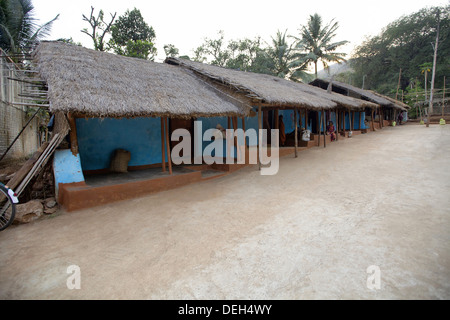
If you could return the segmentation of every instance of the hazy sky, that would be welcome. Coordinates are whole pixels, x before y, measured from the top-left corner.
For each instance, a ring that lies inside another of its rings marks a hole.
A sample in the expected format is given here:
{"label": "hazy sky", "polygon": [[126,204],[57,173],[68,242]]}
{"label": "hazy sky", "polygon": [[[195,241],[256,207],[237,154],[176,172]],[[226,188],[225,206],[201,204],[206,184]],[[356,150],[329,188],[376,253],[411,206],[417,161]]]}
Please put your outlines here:
{"label": "hazy sky", "polygon": [[117,12],[118,17],[128,9],[136,8],[140,10],[146,22],[155,29],[158,54],[156,61],[162,61],[164,54],[163,45],[173,43],[180,51],[180,55],[192,55],[195,48],[202,44],[205,37],[216,38],[219,30],[224,30],[226,40],[261,37],[266,42],[276,35],[277,30],[283,31],[288,30],[288,34],[296,35],[301,25],[306,23],[310,14],[319,13],[326,23],[333,19],[339,22],[340,27],[337,32],[336,41],[347,40],[351,43],[341,50],[350,55],[354,47],[362,43],[364,37],[378,34],[383,27],[400,17],[411,13],[428,6],[443,5],[447,4],[449,0],[380,0],[370,1],[324,0],[318,1],[268,0],[227,0],[223,1],[199,0],[171,0],[167,1],[135,0],[71,0],[34,0],[35,15],[43,24],[59,14],[59,19],[54,23],[52,34],[49,40],[72,37],[76,42],[81,42],[85,47],[93,48],[92,40],[79,30],[88,27],[88,23],[82,20],[82,14],[89,16],[92,5],[97,13],[100,8],[105,12],[106,21],[110,13]]}

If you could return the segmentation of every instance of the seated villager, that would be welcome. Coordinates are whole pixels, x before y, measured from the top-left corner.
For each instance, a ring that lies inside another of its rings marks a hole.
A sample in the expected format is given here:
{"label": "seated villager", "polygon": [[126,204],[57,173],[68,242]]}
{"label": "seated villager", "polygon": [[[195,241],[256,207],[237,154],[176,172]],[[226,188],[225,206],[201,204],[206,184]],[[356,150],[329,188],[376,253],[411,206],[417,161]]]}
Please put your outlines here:
{"label": "seated villager", "polygon": [[335,129],[334,125],[332,121],[329,121],[329,123],[327,127],[327,135],[328,133],[331,137],[331,141],[335,141],[336,140],[336,136]]}

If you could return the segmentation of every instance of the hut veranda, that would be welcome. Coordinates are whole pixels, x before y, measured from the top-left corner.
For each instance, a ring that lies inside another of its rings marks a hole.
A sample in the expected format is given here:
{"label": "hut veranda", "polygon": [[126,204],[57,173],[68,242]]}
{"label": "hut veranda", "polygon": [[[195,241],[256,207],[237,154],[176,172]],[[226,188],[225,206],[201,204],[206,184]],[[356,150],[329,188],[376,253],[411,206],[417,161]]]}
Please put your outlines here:
{"label": "hut veranda", "polygon": [[353,97],[361,100],[373,102],[379,106],[378,108],[374,109],[366,108],[362,116],[370,121],[371,121],[373,127],[380,128],[391,125],[395,122],[399,113],[403,113],[405,121],[407,118],[407,112],[409,106],[399,101],[369,90],[364,90],[348,84],[336,81],[332,81],[323,79],[316,79],[309,84],[324,89],[330,86],[332,91],[344,96]]}
{"label": "hut veranda", "polygon": [[[338,136],[345,137],[348,130],[370,130],[360,115],[357,122],[350,116],[352,111],[379,108],[375,103],[342,95],[306,84],[296,83],[268,75],[232,70],[186,60],[171,58],[162,63],[158,63],[96,51],[78,46],[57,42],[41,42],[35,51],[33,61],[41,78],[47,83],[49,108],[59,122],[66,122],[70,130],[68,137],[68,147],[59,147],[55,152],[53,164],[59,202],[69,211],[98,205],[167,189],[219,176],[239,169],[242,164],[199,163],[192,159],[198,147],[200,154],[211,147],[211,140],[190,141],[193,151],[190,164],[174,164],[170,154],[180,141],[170,139],[177,129],[185,129],[193,136],[204,137],[209,129],[255,130],[258,139],[235,138],[231,149],[225,144],[220,148],[215,148],[212,153],[215,159],[229,157],[237,158],[240,147],[244,146],[245,165],[248,164],[249,149],[260,147],[258,129],[285,129],[280,133],[287,137],[279,156],[297,154],[299,149],[325,144],[331,140],[326,134],[328,121],[335,121]],[[278,138],[268,134],[267,145],[279,145]],[[302,133],[308,130],[312,132],[310,141],[302,141]],[[122,159],[122,167],[114,166],[115,159]]]}

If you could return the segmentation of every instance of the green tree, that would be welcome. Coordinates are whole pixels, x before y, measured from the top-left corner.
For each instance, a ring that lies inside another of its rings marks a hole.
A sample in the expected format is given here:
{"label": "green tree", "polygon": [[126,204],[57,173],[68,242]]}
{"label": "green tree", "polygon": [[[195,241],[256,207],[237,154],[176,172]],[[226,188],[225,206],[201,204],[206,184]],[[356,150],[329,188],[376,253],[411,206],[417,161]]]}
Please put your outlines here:
{"label": "green tree", "polygon": [[30,50],[30,46],[48,36],[50,33],[53,22],[60,16],[58,15],[48,22],[40,25],[34,15],[34,7],[31,0],[0,0],[0,44],[1,48],[10,53],[28,53]]}
{"label": "green tree", "polygon": [[437,22],[436,13],[440,10],[440,37],[437,60],[436,79],[436,87],[443,85],[443,76],[450,74],[450,42],[446,41],[450,36],[450,4],[443,7],[430,7],[422,9],[409,15],[403,16],[388,25],[377,35],[366,39],[355,51],[353,55],[352,67],[355,71],[355,78],[360,87],[363,74],[367,75],[365,87],[383,93],[387,93],[398,86],[398,71],[402,68],[401,89],[405,89],[414,78],[423,79],[422,68],[423,64],[432,60],[434,52],[431,43],[435,43]]}
{"label": "green tree", "polygon": [[174,46],[175,45],[169,44],[168,45],[164,45],[164,48],[163,46],[166,56],[167,57],[177,57],[179,54],[179,49]]}
{"label": "green tree", "polygon": [[82,16],[84,21],[88,22],[90,26],[91,30],[89,30],[86,28],[82,29],[81,32],[87,34],[93,41],[94,49],[98,51],[106,51],[105,43],[106,41],[105,36],[110,33],[111,27],[116,17],[116,13],[111,14],[111,19],[109,23],[105,22],[104,17],[104,13],[101,9],[96,17],[94,14],[94,7],[91,6],[91,10],[89,18],[83,14]]}
{"label": "green tree", "polygon": [[296,46],[297,52],[297,64],[301,66],[304,62],[308,64],[313,63],[315,71],[315,76],[317,79],[317,67],[319,60],[323,63],[324,68],[327,69],[329,62],[340,62],[345,61],[345,53],[336,52],[336,49],[348,43],[348,41],[343,41],[333,42],[337,30],[339,26],[338,23],[333,20],[323,27],[322,17],[316,13],[316,14],[310,16],[307,24],[302,26],[300,30],[300,37],[294,37],[297,41]]}
{"label": "green tree", "polygon": [[144,20],[141,13],[138,9],[135,8],[131,11],[127,10],[126,13],[118,18],[111,27],[111,38],[109,42],[109,48],[113,50],[116,54],[140,58],[144,59],[153,60],[157,54],[157,50],[154,43],[156,36],[154,29],[147,24]]}

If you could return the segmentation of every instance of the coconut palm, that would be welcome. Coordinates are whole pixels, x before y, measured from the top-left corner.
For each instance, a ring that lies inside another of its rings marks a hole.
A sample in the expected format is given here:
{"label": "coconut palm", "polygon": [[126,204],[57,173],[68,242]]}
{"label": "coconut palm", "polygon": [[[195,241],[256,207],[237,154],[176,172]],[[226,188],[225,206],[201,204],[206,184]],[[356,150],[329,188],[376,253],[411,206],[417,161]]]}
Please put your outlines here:
{"label": "coconut palm", "polygon": [[44,38],[49,35],[53,22],[60,16],[58,15],[50,21],[42,25],[37,24],[37,20],[34,16],[34,7],[31,0],[0,0],[0,44],[2,49],[10,53],[22,53],[27,52],[30,45]]}
{"label": "coconut palm", "polygon": [[317,14],[311,15],[306,26],[302,26],[300,30],[300,37],[293,37],[297,40],[296,47],[297,53],[296,64],[298,65],[314,63],[315,75],[317,79],[317,67],[319,60],[322,61],[324,68],[328,70],[328,62],[343,62],[346,54],[334,51],[339,47],[348,43],[348,41],[333,42],[333,38],[337,35],[335,33],[338,28],[338,23],[333,20],[323,27],[323,25],[321,16]]}
{"label": "coconut palm", "polygon": [[295,60],[294,44],[289,44],[286,38],[287,29],[284,33],[277,31],[276,36],[271,38],[273,40],[266,50],[266,54],[269,62],[268,64],[271,74],[283,78],[296,81],[307,79],[306,66],[305,64],[298,65]]}

